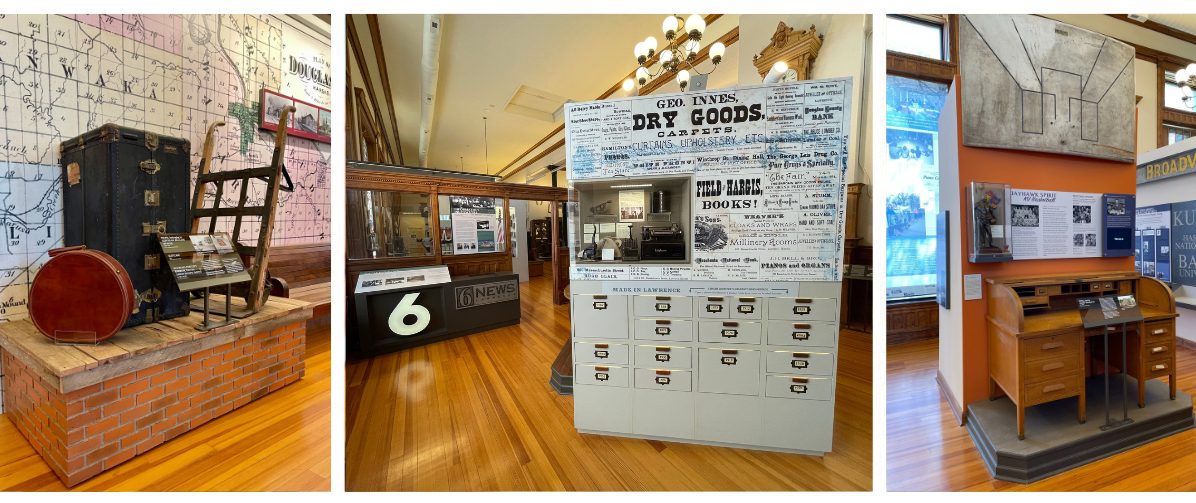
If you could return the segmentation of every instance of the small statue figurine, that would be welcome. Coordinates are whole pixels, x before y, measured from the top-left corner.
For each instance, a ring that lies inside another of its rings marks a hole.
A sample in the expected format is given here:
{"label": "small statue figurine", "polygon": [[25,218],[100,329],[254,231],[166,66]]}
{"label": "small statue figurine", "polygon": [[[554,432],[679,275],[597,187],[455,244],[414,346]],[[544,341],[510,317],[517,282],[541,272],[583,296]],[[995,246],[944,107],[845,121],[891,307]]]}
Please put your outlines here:
{"label": "small statue figurine", "polygon": [[981,248],[986,249],[1000,249],[993,244],[993,238],[991,226],[998,223],[998,219],[996,210],[1000,204],[1001,199],[990,190],[986,190],[980,200],[975,203],[974,212],[974,216],[977,235],[977,239]]}

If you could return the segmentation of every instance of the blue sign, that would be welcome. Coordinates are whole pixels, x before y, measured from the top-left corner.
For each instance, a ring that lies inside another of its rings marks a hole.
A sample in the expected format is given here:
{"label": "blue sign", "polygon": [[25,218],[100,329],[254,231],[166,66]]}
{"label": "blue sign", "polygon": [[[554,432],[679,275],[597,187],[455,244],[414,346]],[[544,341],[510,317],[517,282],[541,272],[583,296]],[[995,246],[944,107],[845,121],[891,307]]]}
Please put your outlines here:
{"label": "blue sign", "polygon": [[1134,254],[1135,212],[1135,196],[1122,194],[1104,194],[1103,199],[1103,244],[1102,255],[1106,257],[1125,257]]}
{"label": "blue sign", "polygon": [[1171,282],[1171,204],[1137,208],[1136,212],[1137,218],[1135,224],[1135,269],[1144,276],[1157,278],[1165,282]]}
{"label": "blue sign", "polygon": [[1171,281],[1191,286],[1196,286],[1196,200],[1171,204],[1171,237],[1169,245],[1169,252],[1171,264]]}

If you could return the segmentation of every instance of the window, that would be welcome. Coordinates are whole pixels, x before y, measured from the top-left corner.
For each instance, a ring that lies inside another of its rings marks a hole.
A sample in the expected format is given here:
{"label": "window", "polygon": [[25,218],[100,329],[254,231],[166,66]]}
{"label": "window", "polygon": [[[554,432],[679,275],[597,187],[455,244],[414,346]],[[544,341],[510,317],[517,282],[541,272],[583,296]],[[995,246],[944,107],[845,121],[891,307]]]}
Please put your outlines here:
{"label": "window", "polygon": [[506,247],[505,208],[503,198],[494,197],[440,195],[438,201],[441,251],[442,255],[465,255],[487,253],[505,252]]}
{"label": "window", "polygon": [[348,189],[347,194],[349,223],[347,245],[349,259],[360,259],[434,256],[430,215],[429,194],[422,194],[394,191]]}
{"label": "window", "polygon": [[1185,104],[1181,86],[1176,82],[1174,72],[1168,71],[1165,72],[1164,95],[1164,106],[1168,108],[1189,112],[1196,112],[1196,108],[1191,105],[1196,104],[1196,100],[1190,100]]}
{"label": "window", "polygon": [[1163,123],[1163,127],[1165,128],[1167,135],[1167,144],[1170,145],[1196,136],[1196,129],[1170,124]]}
{"label": "window", "polygon": [[933,59],[946,60],[947,56],[944,46],[944,29],[942,24],[904,16],[888,16],[886,28],[887,32],[887,50]]}
{"label": "window", "polygon": [[945,84],[889,75],[887,79],[886,138],[888,149],[888,169],[882,170],[889,179],[882,181],[890,188],[886,203],[887,234],[886,239],[886,293],[889,300],[934,295],[936,282],[936,218],[939,211],[938,196],[938,118],[949,87]]}

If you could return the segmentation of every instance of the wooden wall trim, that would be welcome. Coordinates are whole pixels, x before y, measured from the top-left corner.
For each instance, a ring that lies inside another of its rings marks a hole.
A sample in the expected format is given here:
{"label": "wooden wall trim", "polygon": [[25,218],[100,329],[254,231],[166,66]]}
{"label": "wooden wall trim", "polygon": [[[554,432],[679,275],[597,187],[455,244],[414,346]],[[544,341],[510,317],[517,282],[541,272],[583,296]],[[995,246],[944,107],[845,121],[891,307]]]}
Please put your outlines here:
{"label": "wooden wall trim", "polygon": [[[548,153],[563,146],[563,141],[559,142],[544,151],[537,158],[524,163],[509,174],[504,174],[505,171],[513,166],[551,138],[564,131],[564,124],[562,123],[543,138],[514,158],[495,174],[504,178],[512,176]],[[619,90],[626,79],[635,77],[635,69],[622,78],[595,99],[600,100],[606,99]],[[721,17],[721,14],[709,14],[703,18],[708,26]],[[683,33],[677,36],[678,44],[682,44],[689,39],[688,34]],[[646,66],[654,64],[658,61],[659,53],[649,58],[645,64]],[[738,26],[734,30],[738,35]],[[730,46],[729,42],[724,44]]]}
{"label": "wooden wall trim", "polygon": [[896,344],[919,340],[936,339],[938,335],[938,305],[934,299],[928,300],[890,303],[886,307],[886,344]]}
{"label": "wooden wall trim", "polygon": [[922,80],[926,80],[950,84],[959,69],[955,63],[890,51],[886,52],[886,72],[891,75],[897,75]]}
{"label": "wooden wall trim", "polygon": [[392,190],[421,193],[503,197],[510,199],[518,199],[552,201],[566,201],[569,197],[567,188],[561,187],[549,187],[501,182],[489,182],[430,176],[414,176],[406,175],[400,176],[390,173],[350,168],[346,168],[346,187],[350,189],[379,190]]}
{"label": "wooden wall trim", "polygon": [[374,120],[381,133],[382,140],[391,159],[395,159],[395,152],[384,127],[381,112],[373,85],[373,81],[366,66],[364,55],[352,14],[345,16],[349,45],[353,52],[359,71],[362,75],[370,103],[376,116]]}
{"label": "wooden wall trim", "polygon": [[1148,20],[1144,22],[1135,21],[1124,14],[1105,14],[1108,16],[1120,20],[1129,24],[1159,33],[1192,44],[1196,44],[1196,35],[1172,28],[1157,22]]}
{"label": "wooden wall trim", "polygon": [[405,164],[397,121],[396,112],[391,84],[390,84],[388,68],[385,57],[384,46],[381,39],[379,23],[377,14],[366,14],[371,36],[371,40],[380,74],[384,94],[388,107],[393,133],[395,138],[396,156],[397,164]]}
{"label": "wooden wall trim", "polygon": [[936,370],[936,383],[941,393],[948,405],[955,418],[958,425],[963,426],[966,420],[966,413],[952,394],[941,372]]}

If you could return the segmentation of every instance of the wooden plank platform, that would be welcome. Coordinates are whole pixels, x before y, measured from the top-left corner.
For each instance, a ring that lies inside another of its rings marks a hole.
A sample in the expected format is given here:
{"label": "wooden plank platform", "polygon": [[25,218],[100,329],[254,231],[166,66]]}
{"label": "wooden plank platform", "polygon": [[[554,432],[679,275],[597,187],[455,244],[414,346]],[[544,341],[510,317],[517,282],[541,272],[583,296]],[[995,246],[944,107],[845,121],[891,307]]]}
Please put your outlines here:
{"label": "wooden plank platform", "polygon": [[[0,324],[0,346],[30,367],[32,371],[63,393],[67,393],[189,354],[258,334],[262,329],[308,319],[313,316],[313,306],[303,300],[271,297],[261,311],[236,323],[204,332],[198,331],[195,327],[202,322],[202,312],[193,311],[187,316],[125,329],[109,340],[94,346],[58,344],[39,333],[30,321],[23,320]],[[223,304],[223,296],[212,295],[212,303]]]}

